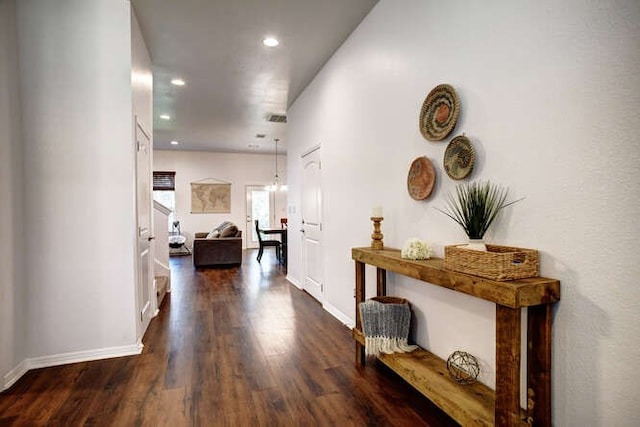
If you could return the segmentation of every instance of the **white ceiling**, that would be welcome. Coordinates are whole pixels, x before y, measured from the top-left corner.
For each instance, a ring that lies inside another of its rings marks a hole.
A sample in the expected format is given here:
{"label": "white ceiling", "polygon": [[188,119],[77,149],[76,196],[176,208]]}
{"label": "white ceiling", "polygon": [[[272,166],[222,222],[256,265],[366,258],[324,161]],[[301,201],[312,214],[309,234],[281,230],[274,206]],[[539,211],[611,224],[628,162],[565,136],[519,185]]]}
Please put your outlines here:
{"label": "white ceiling", "polygon": [[[330,57],[379,0],[131,0],[152,58],[154,78],[154,148],[163,149],[272,153],[274,149],[273,138],[279,138],[278,152],[286,152],[286,124],[267,122],[269,114],[286,114],[288,108]],[[276,37],[281,43],[278,47],[268,48],[261,43],[266,36]],[[175,77],[183,78],[187,85],[180,87],[171,85],[170,80]],[[160,114],[171,115],[170,121],[159,119]],[[169,144],[173,139],[181,142],[177,147]],[[267,134],[264,139],[255,138],[258,133]]]}

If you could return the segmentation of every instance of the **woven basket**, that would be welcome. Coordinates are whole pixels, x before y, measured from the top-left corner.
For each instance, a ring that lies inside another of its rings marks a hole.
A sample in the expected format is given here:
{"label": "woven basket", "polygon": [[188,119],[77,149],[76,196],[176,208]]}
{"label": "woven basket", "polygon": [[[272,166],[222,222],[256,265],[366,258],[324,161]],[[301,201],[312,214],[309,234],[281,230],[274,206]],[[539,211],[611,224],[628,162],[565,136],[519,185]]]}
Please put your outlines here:
{"label": "woven basket", "polygon": [[408,304],[408,300],[403,298],[392,296],[375,296],[377,297],[372,297],[371,300],[377,301],[377,302],[385,304]]}
{"label": "woven basket", "polygon": [[446,269],[487,278],[498,281],[505,281],[533,277],[537,277],[539,273],[538,250],[492,245],[487,245],[487,252],[468,249],[463,245],[445,246],[444,265]]}

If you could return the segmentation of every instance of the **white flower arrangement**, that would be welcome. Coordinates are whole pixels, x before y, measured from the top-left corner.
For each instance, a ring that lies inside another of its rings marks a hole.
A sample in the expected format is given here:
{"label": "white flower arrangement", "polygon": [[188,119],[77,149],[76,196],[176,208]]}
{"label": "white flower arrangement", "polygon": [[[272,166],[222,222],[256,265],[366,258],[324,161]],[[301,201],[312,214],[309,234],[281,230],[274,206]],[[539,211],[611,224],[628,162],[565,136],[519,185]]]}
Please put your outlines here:
{"label": "white flower arrangement", "polygon": [[429,259],[433,253],[432,249],[426,241],[421,240],[417,238],[409,238],[405,243],[401,251],[401,256],[403,259],[420,260]]}

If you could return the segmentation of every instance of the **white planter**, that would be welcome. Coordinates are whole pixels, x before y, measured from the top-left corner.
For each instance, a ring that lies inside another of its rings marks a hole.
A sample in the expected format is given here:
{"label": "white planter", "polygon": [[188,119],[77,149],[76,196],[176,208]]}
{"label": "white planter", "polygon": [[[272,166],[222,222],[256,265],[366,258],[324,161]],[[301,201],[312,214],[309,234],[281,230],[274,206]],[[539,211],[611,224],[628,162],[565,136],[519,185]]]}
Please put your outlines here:
{"label": "white planter", "polygon": [[469,243],[467,244],[466,248],[472,250],[485,251],[486,253],[487,249],[485,243],[484,243],[483,239],[469,239]]}

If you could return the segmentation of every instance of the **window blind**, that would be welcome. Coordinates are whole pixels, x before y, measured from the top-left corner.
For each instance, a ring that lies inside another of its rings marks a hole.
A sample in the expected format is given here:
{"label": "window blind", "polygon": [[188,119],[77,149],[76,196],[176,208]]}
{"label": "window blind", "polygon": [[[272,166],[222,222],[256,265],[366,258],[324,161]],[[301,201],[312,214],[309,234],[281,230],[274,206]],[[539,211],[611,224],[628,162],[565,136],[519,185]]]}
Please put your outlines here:
{"label": "window blind", "polygon": [[153,190],[166,190],[175,191],[175,171],[153,171]]}

